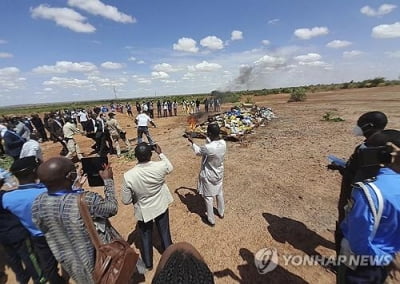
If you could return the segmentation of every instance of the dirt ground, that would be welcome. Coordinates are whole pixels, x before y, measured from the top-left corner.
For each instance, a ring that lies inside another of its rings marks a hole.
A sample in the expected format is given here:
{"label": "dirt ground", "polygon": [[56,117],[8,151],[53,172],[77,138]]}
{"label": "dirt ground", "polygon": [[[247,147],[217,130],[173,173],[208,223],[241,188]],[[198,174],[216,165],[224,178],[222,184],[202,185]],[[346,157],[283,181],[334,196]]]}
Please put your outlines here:
{"label": "dirt ground", "polygon": [[[257,105],[270,107],[278,117],[265,126],[258,128],[242,142],[229,142],[225,164],[224,190],[226,205],[226,212],[224,220],[216,219],[216,226],[212,228],[202,223],[201,216],[205,209],[201,198],[195,192],[201,158],[195,156],[187,141],[182,135],[187,125],[186,116],[181,114],[176,117],[155,119],[158,128],[151,128],[150,132],[174,166],[174,171],[168,176],[167,183],[175,200],[170,207],[170,223],[173,242],[187,241],[198,249],[213,272],[216,283],[335,283],[335,274],[322,266],[316,265],[309,266],[285,265],[284,257],[290,255],[313,255],[334,256],[333,233],[337,216],[336,208],[340,187],[340,174],[326,170],[328,153],[347,159],[361,139],[352,135],[351,131],[360,115],[366,111],[377,110],[385,112],[389,119],[388,128],[400,129],[400,87],[391,87],[334,91],[310,94],[305,102],[287,103],[288,95],[272,95],[251,98]],[[140,247],[140,239],[135,229],[136,221],[133,215],[133,205],[127,206],[120,203],[119,212],[111,221],[118,231],[136,247]],[[279,256],[279,265],[275,270],[263,275],[258,273],[254,263],[254,255],[262,248],[276,248]],[[111,156],[117,195],[120,200],[122,174],[137,162]],[[127,132],[128,138],[135,138],[136,132],[133,120],[122,114],[117,114],[116,118]],[[47,159],[60,151],[60,145],[47,142],[41,145]],[[346,120],[342,122],[322,122],[322,116],[327,112],[332,112]],[[91,141],[83,136],[77,136],[80,146],[86,154],[90,152]],[[160,241],[155,232],[154,267],[158,263],[160,256]],[[139,283],[151,283],[155,268],[143,277],[136,277]],[[195,143],[202,144],[205,140],[195,139]],[[103,188],[90,188],[101,193]],[[223,105],[223,110],[229,109],[230,105]]]}

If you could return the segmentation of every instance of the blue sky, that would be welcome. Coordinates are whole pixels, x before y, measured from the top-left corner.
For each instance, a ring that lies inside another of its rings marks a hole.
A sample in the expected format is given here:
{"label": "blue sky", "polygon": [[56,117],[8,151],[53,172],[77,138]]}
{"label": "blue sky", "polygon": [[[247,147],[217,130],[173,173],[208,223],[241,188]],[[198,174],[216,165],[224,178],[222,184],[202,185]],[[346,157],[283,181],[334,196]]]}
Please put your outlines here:
{"label": "blue sky", "polygon": [[334,83],[382,77],[389,79],[398,79],[400,75],[400,8],[396,1],[358,0],[338,0],[332,1],[310,0],[203,0],[199,1],[177,0],[56,0],[50,1],[2,0],[0,6],[0,105],[104,99],[114,97],[114,92],[121,98],[182,94],[209,93],[214,90],[227,91],[270,88],[325,83]]}

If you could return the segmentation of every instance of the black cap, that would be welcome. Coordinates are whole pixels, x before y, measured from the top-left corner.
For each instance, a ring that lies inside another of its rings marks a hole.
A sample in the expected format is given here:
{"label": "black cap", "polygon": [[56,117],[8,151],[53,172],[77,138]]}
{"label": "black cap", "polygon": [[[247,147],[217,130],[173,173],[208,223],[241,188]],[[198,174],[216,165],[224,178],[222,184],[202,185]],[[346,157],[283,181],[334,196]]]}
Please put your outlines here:
{"label": "black cap", "polygon": [[33,170],[37,168],[40,164],[40,161],[34,156],[28,156],[30,157],[25,157],[14,161],[10,168],[10,172],[14,174],[23,172],[24,171],[29,170]]}

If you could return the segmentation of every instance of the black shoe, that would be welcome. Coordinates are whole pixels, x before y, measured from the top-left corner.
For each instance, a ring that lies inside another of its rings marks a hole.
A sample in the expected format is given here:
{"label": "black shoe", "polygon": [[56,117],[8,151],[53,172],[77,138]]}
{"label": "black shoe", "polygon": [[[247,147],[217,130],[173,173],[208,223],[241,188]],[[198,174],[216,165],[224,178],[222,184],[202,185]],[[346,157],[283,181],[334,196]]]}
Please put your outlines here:
{"label": "black shoe", "polygon": [[216,208],[213,208],[213,211],[215,215],[216,215],[221,219],[225,218],[224,217],[224,215],[221,216]]}
{"label": "black shoe", "polygon": [[207,218],[206,216],[202,216],[201,218],[203,222],[204,223],[209,226],[212,227],[216,226],[215,225],[215,224],[210,223]]}

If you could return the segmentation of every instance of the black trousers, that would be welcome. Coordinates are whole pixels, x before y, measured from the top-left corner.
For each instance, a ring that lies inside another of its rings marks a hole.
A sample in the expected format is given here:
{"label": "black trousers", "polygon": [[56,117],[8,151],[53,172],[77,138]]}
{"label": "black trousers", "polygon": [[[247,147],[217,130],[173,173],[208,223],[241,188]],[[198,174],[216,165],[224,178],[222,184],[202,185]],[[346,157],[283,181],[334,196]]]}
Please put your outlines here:
{"label": "black trousers", "polygon": [[20,283],[28,283],[31,276],[34,283],[40,283],[40,280],[42,272],[37,261],[36,256],[33,251],[32,245],[30,239],[28,238],[24,240],[13,244],[3,245],[6,256],[6,260],[7,264],[12,269],[16,276],[16,280]]}
{"label": "black trousers", "polygon": [[155,221],[160,237],[163,251],[171,245],[172,243],[169,224],[169,213],[168,208],[164,213],[156,217],[154,221],[152,220],[146,223],[142,221],[138,221],[138,225],[141,233],[142,247],[141,253],[143,261],[144,261],[146,268],[153,268],[153,249],[152,238],[153,224]]}
{"label": "black trousers", "polygon": [[353,270],[347,267],[343,264],[341,264],[339,270],[337,282],[339,284],[367,284],[365,283],[383,284],[386,279],[388,274],[387,270],[385,266],[374,266],[370,265],[364,266],[360,266]]}
{"label": "black trousers", "polygon": [[49,282],[51,284],[62,284],[67,282],[58,274],[58,263],[50,249],[46,241],[45,237],[36,237],[32,238],[32,242],[34,250],[38,258],[40,266],[44,276]]}

